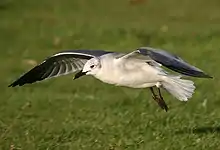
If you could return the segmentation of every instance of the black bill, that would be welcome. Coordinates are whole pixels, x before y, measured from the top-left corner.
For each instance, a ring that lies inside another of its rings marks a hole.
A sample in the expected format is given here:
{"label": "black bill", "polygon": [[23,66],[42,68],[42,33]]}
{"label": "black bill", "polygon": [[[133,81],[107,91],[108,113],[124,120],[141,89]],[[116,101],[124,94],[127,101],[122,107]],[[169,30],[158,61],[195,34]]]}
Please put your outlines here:
{"label": "black bill", "polygon": [[75,74],[74,80],[79,78],[87,74],[85,73],[87,72],[82,72],[82,70],[80,71],[79,72]]}

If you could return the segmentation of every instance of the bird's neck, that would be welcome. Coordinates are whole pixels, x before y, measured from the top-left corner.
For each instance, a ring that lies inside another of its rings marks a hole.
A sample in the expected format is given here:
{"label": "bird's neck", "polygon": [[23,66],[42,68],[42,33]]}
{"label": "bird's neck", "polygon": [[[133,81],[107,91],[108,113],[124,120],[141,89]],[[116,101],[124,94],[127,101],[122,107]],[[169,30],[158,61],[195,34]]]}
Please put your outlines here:
{"label": "bird's neck", "polygon": [[[113,59],[109,59],[111,60],[103,62],[102,63],[100,70],[94,75],[93,76],[98,79],[102,81],[103,82],[110,84],[117,84],[115,80],[115,77],[118,75],[116,75],[117,73],[115,67],[117,66],[113,63],[115,63]],[[107,62],[109,63],[106,63]]]}

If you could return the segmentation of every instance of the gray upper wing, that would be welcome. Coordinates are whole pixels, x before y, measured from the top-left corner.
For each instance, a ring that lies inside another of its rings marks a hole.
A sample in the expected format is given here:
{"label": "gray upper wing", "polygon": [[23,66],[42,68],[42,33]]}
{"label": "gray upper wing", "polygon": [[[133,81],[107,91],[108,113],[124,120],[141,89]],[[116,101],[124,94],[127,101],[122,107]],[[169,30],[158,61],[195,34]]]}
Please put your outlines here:
{"label": "gray upper wing", "polygon": [[13,82],[13,83],[9,85],[9,87],[20,86],[21,86],[25,84],[32,83],[46,79],[52,78],[53,77],[57,77],[63,75],[70,74],[68,73],[73,73],[82,69],[83,69],[84,64],[90,59],[94,57],[98,57],[112,52],[110,52],[105,51],[101,50],[66,50],[68,51],[64,51],[57,53],[46,59],[40,64],[36,66],[32,69]]}
{"label": "gray upper wing", "polygon": [[160,50],[148,47],[144,47],[142,48],[138,48],[137,50],[140,54],[148,56],[154,60],[155,61],[172,70],[185,75],[189,76],[205,78],[212,78],[212,77],[205,73],[200,69],[196,67],[189,64],[183,60],[179,57],[173,54],[167,52],[163,50]]}

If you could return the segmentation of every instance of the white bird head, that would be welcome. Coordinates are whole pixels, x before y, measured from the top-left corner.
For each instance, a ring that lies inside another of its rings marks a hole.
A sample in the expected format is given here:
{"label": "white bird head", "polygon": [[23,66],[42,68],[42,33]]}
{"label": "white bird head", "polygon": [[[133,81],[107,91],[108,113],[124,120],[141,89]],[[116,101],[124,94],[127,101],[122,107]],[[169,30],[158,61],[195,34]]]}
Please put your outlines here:
{"label": "white bird head", "polygon": [[101,63],[99,58],[93,58],[89,60],[88,60],[84,66],[82,72],[85,73],[87,74],[85,75],[94,75],[98,72],[101,67]]}
{"label": "white bird head", "polygon": [[85,63],[85,64],[83,68],[83,70],[82,70],[76,74],[74,79],[76,79],[82,76],[87,75],[96,75],[100,69],[101,67],[101,62],[99,58],[93,58],[89,60]]}

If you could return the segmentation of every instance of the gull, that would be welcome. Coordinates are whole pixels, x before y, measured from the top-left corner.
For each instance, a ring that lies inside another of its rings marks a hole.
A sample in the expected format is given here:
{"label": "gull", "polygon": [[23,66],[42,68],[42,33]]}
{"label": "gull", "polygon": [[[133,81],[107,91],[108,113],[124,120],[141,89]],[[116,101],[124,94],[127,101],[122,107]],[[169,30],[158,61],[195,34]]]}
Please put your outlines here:
{"label": "gull", "polygon": [[45,59],[43,62],[36,66],[9,85],[9,87],[21,86],[39,81],[56,77],[73,73],[75,73],[74,79],[77,79],[85,75],[91,75],[105,83],[132,88],[149,88],[152,93],[153,99],[157,102],[160,107],[166,111],[168,111],[168,107],[163,98],[160,89],[163,88],[177,99],[181,101],[186,101],[191,98],[195,89],[194,82],[183,78],[187,76],[202,78],[212,78],[211,76],[203,72],[202,70],[191,65],[179,57],[164,50],[147,47],[141,47],[129,53],[122,53],[100,50],[68,50],[57,53]]}

